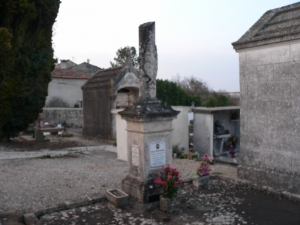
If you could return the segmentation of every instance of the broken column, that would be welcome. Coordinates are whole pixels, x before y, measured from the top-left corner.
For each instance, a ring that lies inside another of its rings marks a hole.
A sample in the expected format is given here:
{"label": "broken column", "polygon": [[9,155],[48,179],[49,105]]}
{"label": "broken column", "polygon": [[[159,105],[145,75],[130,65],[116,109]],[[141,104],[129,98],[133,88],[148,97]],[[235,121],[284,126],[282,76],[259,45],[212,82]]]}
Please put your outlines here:
{"label": "broken column", "polygon": [[160,190],[156,188],[153,182],[163,165],[172,164],[172,149],[171,142],[172,120],[175,119],[179,111],[175,111],[169,106],[163,106],[156,97],[157,56],[157,51],[155,43],[155,22],[151,22],[140,25],[139,30],[139,98],[133,106],[127,107],[124,111],[120,112],[121,117],[127,121],[127,135],[128,173],[126,177],[122,182],[122,190],[141,203],[146,203],[159,200]]}

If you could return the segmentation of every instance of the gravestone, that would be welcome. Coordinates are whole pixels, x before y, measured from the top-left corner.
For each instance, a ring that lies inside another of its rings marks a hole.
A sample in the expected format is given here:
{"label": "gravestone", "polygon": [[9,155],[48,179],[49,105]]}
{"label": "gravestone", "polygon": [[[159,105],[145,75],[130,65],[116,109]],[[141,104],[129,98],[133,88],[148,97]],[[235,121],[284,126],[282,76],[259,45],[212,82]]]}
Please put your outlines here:
{"label": "gravestone", "polygon": [[118,113],[127,121],[127,125],[128,173],[126,177],[122,182],[122,190],[142,204],[157,200],[160,193],[160,189],[156,188],[153,182],[163,165],[172,164],[172,148],[171,144],[172,120],[175,119],[179,112],[174,110],[169,106],[163,106],[156,97],[157,56],[157,49],[155,43],[155,22],[151,22],[140,25],[139,30],[139,98],[133,106],[128,107],[123,111]]}

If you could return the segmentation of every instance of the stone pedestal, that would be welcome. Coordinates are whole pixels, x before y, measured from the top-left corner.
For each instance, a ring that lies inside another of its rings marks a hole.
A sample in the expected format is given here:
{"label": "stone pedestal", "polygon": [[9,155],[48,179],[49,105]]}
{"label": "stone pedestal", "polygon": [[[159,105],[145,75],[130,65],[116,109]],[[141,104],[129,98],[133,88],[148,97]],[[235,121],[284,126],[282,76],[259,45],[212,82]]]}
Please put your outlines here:
{"label": "stone pedestal", "polygon": [[[156,188],[153,181],[157,178],[157,174],[161,169],[163,165],[170,164],[172,163],[172,148],[171,143],[172,121],[173,117],[172,114],[167,117],[162,118],[162,117],[153,115],[148,118],[139,118],[138,113],[134,118],[125,116],[121,114],[127,121],[127,133],[128,175],[122,182],[122,190],[141,203],[146,203],[158,200],[158,195],[161,194],[161,190]],[[173,113],[177,114],[179,112],[175,111]]]}

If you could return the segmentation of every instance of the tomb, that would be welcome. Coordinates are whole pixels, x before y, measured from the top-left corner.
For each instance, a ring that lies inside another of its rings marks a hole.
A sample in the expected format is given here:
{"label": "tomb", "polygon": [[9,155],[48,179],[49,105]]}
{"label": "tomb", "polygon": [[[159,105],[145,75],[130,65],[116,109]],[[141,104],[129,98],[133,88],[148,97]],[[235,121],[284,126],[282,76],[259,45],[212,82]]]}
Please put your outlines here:
{"label": "tomb", "polygon": [[[200,155],[207,154],[214,156],[216,160],[228,162],[233,160],[227,160],[226,157],[230,157],[228,151],[226,151],[225,146],[226,141],[232,136],[237,137],[238,141],[240,138],[240,124],[239,120],[240,108],[235,106],[230,106],[226,107],[219,107],[209,108],[201,107],[193,108],[192,110],[194,114],[193,129],[194,137],[193,139],[194,151],[198,151]],[[220,123],[221,127],[224,127],[223,131],[216,131],[216,123]],[[240,148],[239,141],[236,146],[234,151],[239,152]]]}
{"label": "tomb", "polygon": [[129,59],[124,66],[115,67],[99,71],[82,86],[83,94],[83,118],[84,122],[83,135],[96,137],[113,143],[116,139],[115,116],[111,112],[112,109],[123,108],[134,104],[138,96],[139,86],[138,71],[133,67],[132,63]]}
{"label": "tomb", "polygon": [[287,6],[267,11],[240,39],[232,44],[239,56],[240,79],[241,109],[241,138],[240,142],[241,150],[241,155],[240,164],[238,168],[238,177],[263,186],[269,186],[300,195],[300,153],[299,149],[300,143],[299,135],[300,131],[300,116],[299,112],[300,106],[300,25],[300,2]]}

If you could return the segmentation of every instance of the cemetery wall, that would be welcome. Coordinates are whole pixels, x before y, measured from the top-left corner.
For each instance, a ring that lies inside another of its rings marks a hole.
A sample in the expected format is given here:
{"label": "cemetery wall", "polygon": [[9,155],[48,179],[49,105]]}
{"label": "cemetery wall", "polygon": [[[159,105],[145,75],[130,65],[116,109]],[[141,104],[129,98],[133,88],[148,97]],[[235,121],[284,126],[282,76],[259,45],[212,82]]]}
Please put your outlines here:
{"label": "cemetery wall", "polygon": [[261,185],[271,186],[291,192],[300,194],[300,120],[300,41],[253,48],[249,49],[239,50],[240,72],[241,114],[241,163],[238,169],[238,174],[239,178],[246,179]]}
{"label": "cemetery wall", "polygon": [[46,122],[61,124],[64,122],[62,121],[66,121],[68,125],[74,124],[75,125],[83,125],[83,109],[81,108],[43,108],[43,112],[42,113],[46,118]]}

